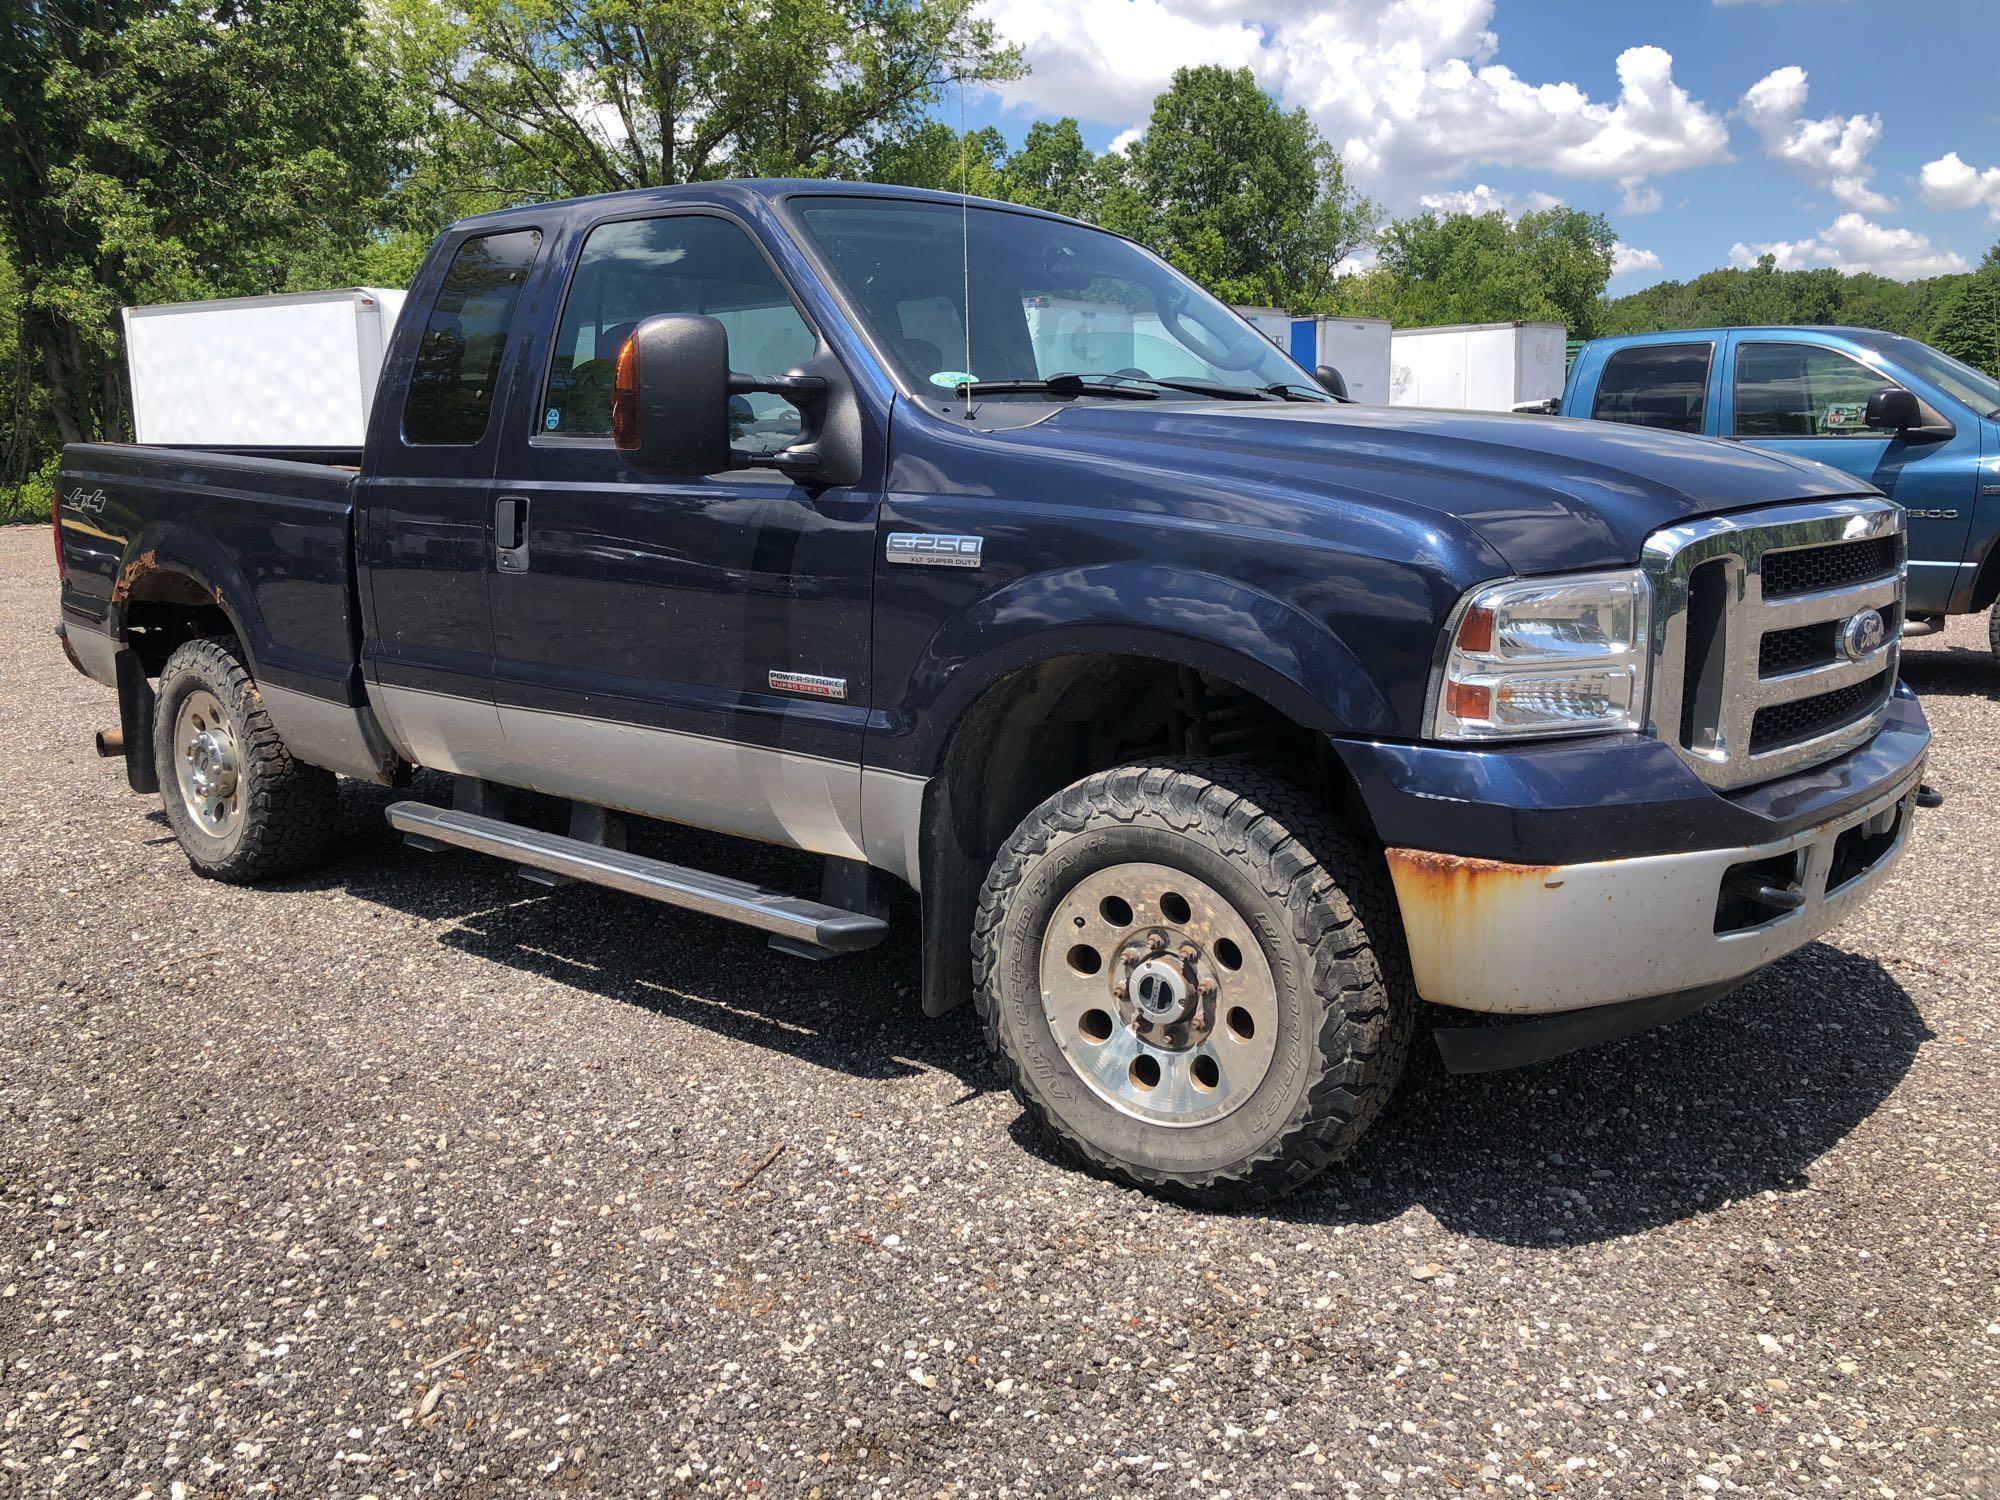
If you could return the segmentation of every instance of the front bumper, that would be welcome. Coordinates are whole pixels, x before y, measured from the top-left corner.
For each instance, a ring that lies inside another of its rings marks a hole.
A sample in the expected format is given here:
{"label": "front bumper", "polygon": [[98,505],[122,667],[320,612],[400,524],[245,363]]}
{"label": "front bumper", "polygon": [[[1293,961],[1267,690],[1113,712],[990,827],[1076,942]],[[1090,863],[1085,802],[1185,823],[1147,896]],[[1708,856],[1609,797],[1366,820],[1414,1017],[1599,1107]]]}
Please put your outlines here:
{"label": "front bumper", "polygon": [[[1386,850],[1419,994],[1434,1003],[1493,1014],[1540,1015],[1730,985],[1837,925],[1891,870],[1905,850],[1922,769],[1921,759],[1862,805],[1770,842],[1583,862],[1520,864],[1398,847]],[[1743,890],[1786,890],[1792,910],[1744,898]]]}

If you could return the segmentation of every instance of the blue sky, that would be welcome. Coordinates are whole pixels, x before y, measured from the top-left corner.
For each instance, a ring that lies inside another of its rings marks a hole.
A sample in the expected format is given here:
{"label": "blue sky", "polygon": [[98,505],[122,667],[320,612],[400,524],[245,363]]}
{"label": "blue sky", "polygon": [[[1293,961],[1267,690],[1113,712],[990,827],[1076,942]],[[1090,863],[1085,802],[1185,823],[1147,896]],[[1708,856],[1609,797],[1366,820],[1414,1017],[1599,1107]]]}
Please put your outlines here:
{"label": "blue sky", "polygon": [[1553,200],[1608,214],[1622,244],[1613,294],[1775,252],[1784,266],[1835,266],[1906,278],[1973,266],[2000,231],[2000,0],[1295,0],[986,0],[985,13],[1024,48],[1034,73],[1000,93],[970,93],[968,123],[994,123],[1016,141],[1032,119],[1075,114],[1100,149],[1143,123],[1150,98],[1179,64],[1246,64],[1284,105],[1302,105],[1346,156],[1361,186],[1395,215],[1432,204],[1515,210]]}

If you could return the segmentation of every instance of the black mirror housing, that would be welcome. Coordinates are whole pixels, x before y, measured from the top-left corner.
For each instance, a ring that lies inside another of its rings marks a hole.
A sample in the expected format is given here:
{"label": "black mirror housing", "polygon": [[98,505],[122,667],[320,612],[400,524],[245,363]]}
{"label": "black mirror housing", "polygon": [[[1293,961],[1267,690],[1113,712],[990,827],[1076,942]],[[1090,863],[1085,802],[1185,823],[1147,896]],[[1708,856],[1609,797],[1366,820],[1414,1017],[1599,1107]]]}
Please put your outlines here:
{"label": "black mirror housing", "polygon": [[[837,360],[824,349],[782,376],[756,377],[731,372],[727,331],[719,320],[700,314],[661,314],[643,321],[618,353],[612,405],[612,436],[623,459],[639,472],[666,477],[702,478],[734,469],[767,465],[811,488],[857,484],[862,474],[861,421],[853,390]],[[773,455],[755,457],[731,449],[731,404],[751,392],[775,393],[798,408],[804,420],[799,441]]]}
{"label": "black mirror housing", "polygon": [[703,477],[732,468],[728,414],[730,383],[728,340],[724,324],[711,317],[688,314],[665,314],[648,318],[637,327],[617,356],[612,415],[613,439],[625,462],[643,473],[676,477]]}
{"label": "black mirror housing", "polygon": [[1905,432],[1924,426],[1924,416],[1921,403],[1913,392],[1899,387],[1885,387],[1872,392],[1867,400],[1864,419],[1867,428]]}
{"label": "black mirror housing", "polygon": [[1331,365],[1321,364],[1315,370],[1314,377],[1317,384],[1329,394],[1342,401],[1352,401],[1347,385],[1340,371]]}

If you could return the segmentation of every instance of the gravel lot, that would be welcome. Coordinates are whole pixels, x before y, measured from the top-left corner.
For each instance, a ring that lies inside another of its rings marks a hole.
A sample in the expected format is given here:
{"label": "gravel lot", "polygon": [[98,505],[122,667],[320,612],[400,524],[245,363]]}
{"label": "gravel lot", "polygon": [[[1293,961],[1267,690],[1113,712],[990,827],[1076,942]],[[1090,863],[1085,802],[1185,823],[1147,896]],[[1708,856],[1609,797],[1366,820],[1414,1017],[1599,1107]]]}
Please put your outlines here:
{"label": "gravel lot", "polygon": [[[349,852],[311,880],[248,892],[194,879],[157,811],[89,747],[116,707],[59,656],[47,529],[0,530],[0,986],[0,1493],[123,1496],[744,1492],[799,1494],[1282,1493],[1846,1494],[2000,1496],[2000,863],[1992,823],[2000,765],[2000,679],[1978,619],[1911,647],[1907,666],[1938,735],[1930,780],[1948,794],[1880,903],[1709,1012],[1629,1041],[1515,1074],[1453,1079],[1423,1049],[1398,1101],[1350,1166],[1274,1213],[1220,1217],[1170,1207],[1055,1166],[989,1067],[969,1015],[922,1021],[909,922],[884,950],[820,967],[768,953],[757,936],[588,887],[545,892],[474,856],[407,852],[380,825],[385,791],[346,784]],[[760,851],[756,873],[781,880],[802,867]]]}

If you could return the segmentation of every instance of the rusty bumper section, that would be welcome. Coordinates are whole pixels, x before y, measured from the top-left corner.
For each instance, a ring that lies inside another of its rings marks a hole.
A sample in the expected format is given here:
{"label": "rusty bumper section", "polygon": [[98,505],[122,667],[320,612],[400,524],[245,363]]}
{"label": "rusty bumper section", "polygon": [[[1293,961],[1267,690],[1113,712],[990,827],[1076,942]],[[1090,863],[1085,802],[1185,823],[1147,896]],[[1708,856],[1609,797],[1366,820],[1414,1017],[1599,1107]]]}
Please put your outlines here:
{"label": "rusty bumper section", "polygon": [[[1921,764],[1863,808],[1777,843],[1562,865],[1524,865],[1403,848],[1386,850],[1419,993],[1433,1003],[1500,1015],[1543,1015],[1666,997],[1731,985],[1836,925],[1887,874],[1905,850]],[[1725,880],[1740,866],[1793,869],[1796,904],[1763,920],[1738,921],[1721,907]]]}

